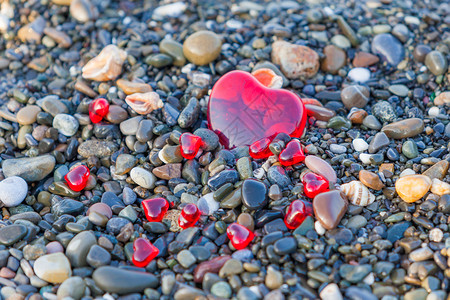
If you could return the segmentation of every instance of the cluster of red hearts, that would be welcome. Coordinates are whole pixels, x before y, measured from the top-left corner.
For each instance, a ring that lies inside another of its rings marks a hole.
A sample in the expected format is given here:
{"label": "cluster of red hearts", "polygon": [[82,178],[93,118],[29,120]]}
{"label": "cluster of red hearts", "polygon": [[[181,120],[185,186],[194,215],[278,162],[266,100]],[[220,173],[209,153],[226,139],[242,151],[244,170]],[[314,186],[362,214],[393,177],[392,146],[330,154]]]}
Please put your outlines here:
{"label": "cluster of red hearts", "polygon": [[[302,100],[295,94],[281,88],[281,78],[276,78],[277,74],[261,71],[254,75],[240,71],[233,71],[222,77],[214,86],[210,98],[208,109],[208,126],[218,134],[221,144],[228,149],[240,146],[248,146],[250,156],[257,160],[266,159],[273,155],[278,155],[278,160],[281,165],[287,167],[301,163],[305,160],[305,156],[302,145],[298,139],[302,134],[306,124],[306,111]],[[290,204],[284,219],[287,228],[293,230],[300,226],[305,219],[313,214],[313,208],[310,202],[302,200],[295,200]],[[145,267],[159,254],[159,250],[151,242],[144,238],[139,238],[134,241],[134,252],[132,260],[137,267]],[[321,174],[310,172],[301,177],[305,195],[313,200],[317,195],[329,190],[329,179]],[[150,222],[160,222],[170,207],[169,202],[163,198],[154,198],[141,201],[146,218]],[[228,225],[227,236],[237,250],[247,247],[252,241],[255,235],[247,228],[237,223]],[[179,139],[181,154],[187,160],[194,159],[198,154],[204,142],[200,136],[186,132],[181,135]],[[70,171],[65,177],[68,186],[75,191],[80,191],[86,187],[90,173],[86,166],[80,165]],[[191,203],[184,206],[178,220],[179,226],[184,229],[196,225],[202,213],[196,205]],[[92,123],[100,123],[108,113],[109,105],[107,100],[100,98],[92,102],[89,107],[89,115]]]}

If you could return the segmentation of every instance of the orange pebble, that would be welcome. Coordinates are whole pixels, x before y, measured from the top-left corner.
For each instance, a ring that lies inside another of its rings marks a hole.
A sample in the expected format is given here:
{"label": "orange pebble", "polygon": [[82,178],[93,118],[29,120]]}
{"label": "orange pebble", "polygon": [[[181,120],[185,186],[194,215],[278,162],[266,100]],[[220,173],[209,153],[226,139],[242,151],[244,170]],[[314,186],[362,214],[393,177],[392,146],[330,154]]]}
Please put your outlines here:
{"label": "orange pebble", "polygon": [[271,88],[278,89],[282,87],[283,80],[281,76],[277,75],[273,70],[266,68],[262,68],[252,72],[252,74],[260,83],[269,88]]}

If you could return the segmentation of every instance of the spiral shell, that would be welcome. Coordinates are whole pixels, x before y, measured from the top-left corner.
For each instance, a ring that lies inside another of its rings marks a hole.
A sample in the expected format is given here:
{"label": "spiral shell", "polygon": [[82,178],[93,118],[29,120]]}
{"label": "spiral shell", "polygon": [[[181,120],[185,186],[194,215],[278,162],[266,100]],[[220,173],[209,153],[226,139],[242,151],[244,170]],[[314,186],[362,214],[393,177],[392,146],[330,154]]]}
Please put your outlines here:
{"label": "spiral shell", "polygon": [[118,48],[117,46],[113,45],[107,45],[99,54],[99,55],[90,60],[82,69],[82,77],[86,79],[97,81],[106,81],[113,80],[121,74],[122,70],[122,66],[127,56],[127,52]]}
{"label": "spiral shell", "polygon": [[365,206],[369,205],[375,201],[375,197],[369,190],[366,186],[359,181],[351,181],[351,182],[344,184],[340,186],[340,190],[346,195],[351,204],[361,206]]}

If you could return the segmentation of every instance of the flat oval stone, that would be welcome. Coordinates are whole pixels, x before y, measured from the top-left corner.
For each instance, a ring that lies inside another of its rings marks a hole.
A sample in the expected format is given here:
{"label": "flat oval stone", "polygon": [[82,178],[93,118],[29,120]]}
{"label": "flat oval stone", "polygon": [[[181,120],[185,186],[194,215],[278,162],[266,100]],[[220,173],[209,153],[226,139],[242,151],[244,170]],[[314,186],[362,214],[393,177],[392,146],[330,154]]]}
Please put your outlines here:
{"label": "flat oval stone", "polygon": [[260,209],[267,205],[268,201],[267,195],[268,189],[266,185],[262,182],[258,180],[254,179],[245,179],[242,185],[242,202],[245,206],[251,210],[255,210]]}
{"label": "flat oval stone", "polygon": [[326,178],[329,182],[333,182],[334,184],[337,180],[337,176],[336,173],[329,163],[317,156],[312,155],[308,155],[305,159],[305,165],[314,173],[321,175]]}
{"label": "flat oval stone", "polygon": [[322,193],[316,196],[313,201],[313,207],[315,216],[319,221],[323,227],[330,230],[336,228],[342,218],[347,211],[348,203],[341,193],[341,192],[337,190],[333,190],[328,192]]}
{"label": "flat oval stone", "polygon": [[226,262],[231,259],[231,257],[227,255],[223,256],[219,256],[204,262],[198,264],[193,273],[194,277],[194,282],[199,283],[201,283],[206,273],[213,273],[217,274]]}
{"label": "flat oval stone", "polygon": [[173,65],[178,66],[180,67],[185,65],[186,61],[186,60],[183,53],[183,45],[173,40],[167,39],[165,39],[160,42],[159,47],[161,53],[163,53],[167,54],[173,58]]}
{"label": "flat oval stone", "polygon": [[384,33],[377,35],[373,38],[372,45],[372,53],[380,55],[383,61],[386,61],[393,66],[397,66],[404,58],[405,52],[404,48],[400,41],[392,35],[387,33]]}
{"label": "flat oval stone", "polygon": [[351,109],[353,107],[361,108],[365,107],[369,100],[370,94],[369,89],[363,86],[359,85],[352,85],[345,88],[341,91],[341,100],[347,109]]}
{"label": "flat oval stone", "polygon": [[432,166],[424,172],[422,174],[429,177],[430,179],[434,179],[436,178],[442,180],[443,180],[447,173],[449,168],[450,164],[447,160],[441,160]]}
{"label": "flat oval stone", "polygon": [[305,108],[308,116],[311,116],[321,121],[328,121],[336,115],[334,111],[327,108],[315,105],[309,104],[305,104]]}
{"label": "flat oval stone", "polygon": [[88,265],[86,259],[90,249],[92,246],[97,244],[96,238],[93,232],[89,231],[84,231],[79,233],[71,240],[66,249],[66,255],[69,259],[73,267],[83,267]]}
{"label": "flat oval stone", "polygon": [[384,185],[378,175],[372,172],[365,170],[361,170],[359,173],[359,178],[362,183],[366,186],[375,190],[381,190],[384,186]]}
{"label": "flat oval stone", "polygon": [[36,122],[37,116],[40,111],[41,113],[41,110],[39,106],[33,105],[29,105],[20,109],[17,114],[17,120],[19,124],[24,125],[30,125]]}
{"label": "flat oval stone", "polygon": [[54,117],[53,122],[53,127],[57,129],[62,134],[69,137],[74,135],[76,134],[79,127],[79,123],[76,118],[70,115],[66,114],[59,114]]}
{"label": "flat oval stone", "polygon": [[435,50],[427,54],[425,60],[425,64],[430,71],[436,76],[443,75],[447,70],[448,65],[446,57],[440,52]]}
{"label": "flat oval stone", "polygon": [[26,226],[19,224],[12,224],[14,225],[10,225],[0,228],[0,244],[7,246],[13,245],[15,243],[20,240],[26,235],[27,231],[28,231]]}
{"label": "flat oval stone", "polygon": [[191,62],[197,65],[203,65],[208,64],[216,59],[219,55],[221,51],[222,41],[218,35],[211,31],[202,30],[195,33],[189,36],[185,41],[183,45],[183,52],[185,57]]}
{"label": "flat oval stone", "polygon": [[431,186],[432,182],[430,178],[424,175],[420,175],[414,174],[416,175],[407,175],[400,178],[396,181],[395,185],[396,191],[400,197],[402,199],[406,202],[411,203],[416,201],[422,198],[429,190]]}
{"label": "flat oval stone", "polygon": [[325,57],[322,61],[321,63],[321,67],[322,71],[333,74],[337,74],[338,70],[345,66],[346,60],[346,52],[340,48],[334,45],[327,45],[323,50]]}
{"label": "flat oval stone", "polygon": [[130,176],[133,181],[140,186],[147,189],[151,189],[155,186],[156,178],[152,173],[140,167],[134,167],[130,172]]}
{"label": "flat oval stone", "polygon": [[92,277],[96,285],[103,290],[110,293],[116,293],[121,295],[141,292],[147,288],[157,288],[159,281],[153,274],[128,270],[109,266],[102,266],[94,271]]}
{"label": "flat oval stone", "polygon": [[55,158],[51,155],[45,155],[31,158],[26,157],[15,159],[8,159],[4,160],[2,166],[3,172],[6,177],[17,176],[22,178],[28,182],[38,181],[43,179],[53,171],[56,162]]}
{"label": "flat oval stone", "polygon": [[41,279],[54,284],[58,284],[63,282],[71,276],[72,272],[70,263],[67,257],[63,253],[59,252],[42,256],[37,259],[34,264],[34,271],[37,276]]}
{"label": "flat oval stone", "polygon": [[5,179],[0,182],[0,201],[7,207],[13,207],[19,205],[24,200],[27,195],[28,190],[28,186],[25,180],[20,177],[16,176],[12,176]]}
{"label": "flat oval stone", "polygon": [[382,130],[389,138],[400,139],[406,138],[413,137],[419,134],[423,131],[424,127],[424,121],[418,118],[411,118],[392,123],[387,125],[382,128]]}

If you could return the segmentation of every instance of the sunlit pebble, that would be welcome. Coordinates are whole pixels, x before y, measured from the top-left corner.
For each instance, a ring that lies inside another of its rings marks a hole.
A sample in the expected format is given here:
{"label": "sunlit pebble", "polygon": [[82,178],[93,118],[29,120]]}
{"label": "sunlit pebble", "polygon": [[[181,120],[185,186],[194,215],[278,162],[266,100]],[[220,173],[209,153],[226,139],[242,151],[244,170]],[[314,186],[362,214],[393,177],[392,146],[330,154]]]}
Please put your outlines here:
{"label": "sunlit pebble", "polygon": [[117,87],[113,86],[109,88],[108,91],[109,93],[113,94],[117,92]]}
{"label": "sunlit pebble", "polygon": [[429,116],[431,117],[435,117],[439,115],[440,111],[438,107],[436,106],[434,106],[430,108],[428,112]]}
{"label": "sunlit pebble", "polygon": [[123,20],[123,24],[126,25],[130,24],[132,21],[132,19],[131,18],[127,16],[127,18],[126,16]]}
{"label": "sunlit pebble", "polygon": [[367,142],[360,138],[356,138],[358,139],[354,139],[352,142],[354,149],[359,152],[363,152],[367,150],[369,146]]}
{"label": "sunlit pebble", "polygon": [[239,29],[243,27],[243,26],[242,22],[235,20],[229,20],[226,22],[226,26],[231,29]]}
{"label": "sunlit pebble", "polygon": [[81,74],[81,68],[77,68],[76,66],[73,66],[69,68],[69,73],[71,77],[76,77]]}
{"label": "sunlit pebble", "polygon": [[335,15],[334,11],[329,7],[325,7],[323,10],[323,13],[327,16],[331,16]]}
{"label": "sunlit pebble", "polygon": [[409,168],[408,168],[404,170],[400,173],[399,177],[403,177],[409,175],[413,175],[417,173],[413,170]]}
{"label": "sunlit pebble", "polygon": [[367,285],[371,285],[375,282],[375,278],[373,273],[372,272],[368,274],[363,280],[363,282],[367,284]]}
{"label": "sunlit pebble", "polygon": [[363,83],[369,80],[370,78],[370,72],[368,69],[364,68],[352,68],[354,69],[350,70],[347,76],[353,81]]}
{"label": "sunlit pebble", "polygon": [[190,64],[187,64],[181,68],[181,72],[185,74],[187,74],[191,72],[195,66],[193,64],[189,63]]}
{"label": "sunlit pebble", "polygon": [[441,242],[443,238],[443,234],[442,230],[438,228],[433,228],[435,229],[430,230],[429,235],[430,241],[435,242]]}
{"label": "sunlit pebble", "polygon": [[254,178],[261,179],[265,176],[265,172],[264,169],[260,168],[257,169],[256,168],[253,172],[253,175],[256,177]]}
{"label": "sunlit pebble", "polygon": [[371,154],[361,153],[359,156],[359,158],[363,164],[371,164],[370,158],[373,156]]}
{"label": "sunlit pebble", "polygon": [[419,71],[422,72],[426,72],[427,71],[427,67],[425,65],[421,67],[420,67]]}
{"label": "sunlit pebble", "polygon": [[324,235],[326,231],[326,230],[321,224],[319,221],[317,221],[314,223],[315,231],[320,235]]}

